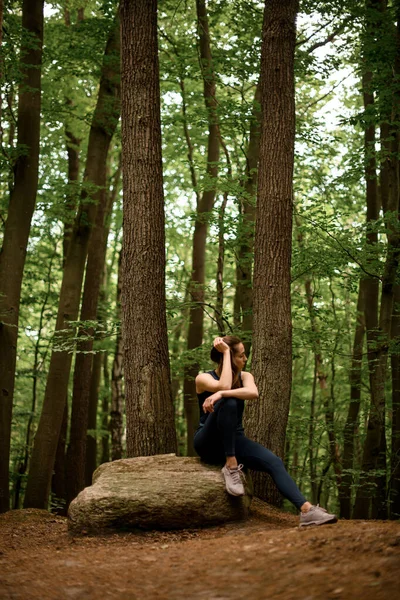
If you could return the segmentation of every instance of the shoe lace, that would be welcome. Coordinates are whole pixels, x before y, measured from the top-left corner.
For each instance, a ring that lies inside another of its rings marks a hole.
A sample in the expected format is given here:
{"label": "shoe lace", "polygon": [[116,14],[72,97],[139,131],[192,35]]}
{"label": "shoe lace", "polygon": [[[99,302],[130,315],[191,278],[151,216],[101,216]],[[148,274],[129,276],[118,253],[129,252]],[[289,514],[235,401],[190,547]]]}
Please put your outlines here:
{"label": "shoe lace", "polygon": [[233,481],[235,484],[242,483],[242,477],[245,483],[245,480],[246,482],[245,475],[242,470],[243,468],[243,464],[239,464],[238,467],[233,470],[230,469],[230,473]]}
{"label": "shoe lace", "polygon": [[316,507],[317,508],[323,512],[327,513],[328,511],[325,509],[319,506],[321,505],[317,504]]}

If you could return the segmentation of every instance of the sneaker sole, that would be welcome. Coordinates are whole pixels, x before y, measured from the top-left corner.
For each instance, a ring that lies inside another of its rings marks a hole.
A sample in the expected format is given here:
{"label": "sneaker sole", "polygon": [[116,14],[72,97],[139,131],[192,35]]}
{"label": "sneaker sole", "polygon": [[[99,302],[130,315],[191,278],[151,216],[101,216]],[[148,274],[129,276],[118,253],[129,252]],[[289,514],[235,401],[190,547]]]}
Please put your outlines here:
{"label": "sneaker sole", "polygon": [[301,523],[299,526],[300,528],[302,527],[306,527],[312,525],[320,525],[332,523],[336,523],[338,518],[334,517],[333,518],[329,518],[325,520],[321,521],[322,520],[317,521],[313,521],[305,523]]}

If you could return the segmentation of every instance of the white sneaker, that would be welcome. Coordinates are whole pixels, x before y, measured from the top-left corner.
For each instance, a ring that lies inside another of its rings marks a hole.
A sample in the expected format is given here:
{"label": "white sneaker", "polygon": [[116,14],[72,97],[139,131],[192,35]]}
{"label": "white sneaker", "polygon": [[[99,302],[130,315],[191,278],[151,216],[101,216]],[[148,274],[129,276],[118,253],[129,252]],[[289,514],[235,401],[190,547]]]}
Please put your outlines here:
{"label": "white sneaker", "polygon": [[238,465],[238,467],[230,469],[226,464],[222,469],[222,473],[224,477],[225,481],[226,489],[228,493],[234,496],[241,496],[245,495],[245,491],[241,476],[243,467],[243,465]]}
{"label": "white sneaker", "polygon": [[314,525],[321,525],[329,523],[333,523],[337,522],[337,517],[333,514],[329,514],[325,509],[321,507],[317,504],[316,506],[312,505],[310,509],[306,512],[300,514],[300,522],[299,527]]}

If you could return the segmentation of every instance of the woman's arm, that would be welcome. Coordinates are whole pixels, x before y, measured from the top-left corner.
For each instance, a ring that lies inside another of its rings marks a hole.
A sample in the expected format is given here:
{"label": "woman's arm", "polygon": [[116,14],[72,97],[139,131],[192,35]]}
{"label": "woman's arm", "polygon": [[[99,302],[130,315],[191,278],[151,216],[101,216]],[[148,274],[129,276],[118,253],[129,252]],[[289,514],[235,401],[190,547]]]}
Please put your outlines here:
{"label": "woman's arm", "polygon": [[223,353],[223,362],[222,371],[219,380],[215,379],[208,373],[199,374],[196,378],[196,393],[200,393],[206,391],[214,392],[224,390],[229,390],[232,385],[232,371],[230,350],[228,345],[219,338],[215,338],[214,342],[214,346],[219,352]]}
{"label": "woman's arm", "polygon": [[219,400],[225,397],[232,397],[244,400],[258,399],[258,390],[256,384],[255,386],[254,378],[251,373],[246,372],[242,372],[241,377],[242,377],[243,387],[235,389],[223,390],[218,391],[206,399],[203,405],[203,412],[213,412],[213,405]]}

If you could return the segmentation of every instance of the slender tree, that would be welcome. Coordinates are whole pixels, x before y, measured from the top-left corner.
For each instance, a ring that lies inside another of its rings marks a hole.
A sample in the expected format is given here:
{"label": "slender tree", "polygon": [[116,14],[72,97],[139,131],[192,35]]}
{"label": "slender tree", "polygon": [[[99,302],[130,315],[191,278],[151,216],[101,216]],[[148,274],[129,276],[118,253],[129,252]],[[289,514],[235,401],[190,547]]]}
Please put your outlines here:
{"label": "slender tree", "polygon": [[392,378],[392,422],[390,476],[390,514],[391,518],[398,519],[400,516],[400,355],[399,351],[400,331],[400,285],[397,283],[395,291],[395,302],[392,320],[392,336],[396,343],[396,351],[391,355]]}
{"label": "slender tree", "polygon": [[[207,181],[206,188],[201,195],[197,194],[197,201],[192,253],[192,272],[189,291],[192,302],[189,317],[188,342],[188,350],[193,350],[201,345],[203,341],[204,317],[203,305],[204,297],[206,245],[208,226],[208,218],[214,206],[216,190],[215,185],[218,172],[218,164],[220,153],[220,140],[218,122],[216,92],[216,80],[213,66],[206,0],[196,0],[197,17],[198,21],[199,52],[203,81],[203,94],[208,117],[207,168]],[[185,369],[184,394],[185,411],[187,426],[187,454],[193,456],[195,452],[193,446],[193,439],[199,416],[195,385],[195,378],[199,370],[199,366],[195,360]]]}
{"label": "slender tree", "polygon": [[[119,90],[119,52],[119,28],[117,20],[110,32],[106,47],[97,102],[90,131],[83,190],[78,213],[76,217],[63,272],[56,326],[56,330],[61,341],[67,344],[74,333],[74,328],[69,326],[69,321],[76,321],[78,315],[82,284],[91,230],[95,220],[99,199],[105,184],[106,161],[109,147],[118,120]],[[26,507],[47,508],[51,478],[67,395],[72,356],[67,350],[53,351],[51,359],[42,411],[34,443],[24,505]]]}
{"label": "slender tree", "polygon": [[365,334],[364,287],[366,279],[362,279],[359,285],[359,289],[357,307],[357,318],[354,336],[352,361],[350,371],[350,401],[345,425],[343,433],[342,474],[342,484],[339,490],[340,514],[343,518],[350,519],[352,511],[352,489],[356,435],[358,426],[361,396],[363,341]]}
{"label": "slender tree", "polygon": [[127,455],[133,456],[172,452],[177,451],[173,405],[171,396],[165,300],[165,254],[164,205],[161,143],[159,71],[157,29],[157,0],[123,0],[121,4],[122,92],[122,159],[124,206],[124,226],[122,264],[122,317],[124,337],[124,363],[127,427]]}
{"label": "slender tree", "polygon": [[[399,206],[399,163],[398,158],[399,144],[398,95],[392,87],[397,88],[399,62],[397,56],[393,67],[394,79],[389,84],[391,88],[391,109],[388,115],[384,109],[380,116],[389,120],[390,153],[385,155],[381,169],[388,178],[388,184],[381,187],[381,194],[384,189],[387,195],[382,197],[382,202],[387,232],[387,244],[386,257],[382,279],[379,319],[373,337],[373,345],[370,349],[371,358],[370,367],[371,398],[368,421],[367,432],[363,450],[362,469],[362,480],[357,493],[353,518],[368,518],[370,513],[371,499],[371,485],[376,477],[375,471],[378,466],[378,459],[386,443],[385,436],[385,386],[387,374],[389,339],[390,339],[396,275],[400,257],[400,238],[397,221]],[[391,28],[389,34],[396,45],[396,39]],[[377,11],[375,4],[368,9]],[[370,299],[366,296],[366,307]]]}
{"label": "slender tree", "polygon": [[258,82],[256,89],[253,105],[252,120],[250,126],[249,142],[246,155],[246,163],[245,172],[242,184],[243,194],[239,199],[240,215],[238,222],[238,246],[236,276],[237,280],[235,298],[236,311],[239,312],[239,323],[244,335],[246,354],[250,355],[251,343],[251,336],[253,329],[253,295],[252,276],[254,245],[254,229],[256,209],[256,196],[258,172],[258,166],[260,147],[260,126],[261,122],[260,101],[260,82]]}
{"label": "slender tree", "polygon": [[[93,342],[95,331],[93,327],[86,328],[82,327],[79,333],[83,340],[78,342],[74,373],[70,433],[67,454],[67,504],[71,502],[84,487],[85,481],[86,449],[86,439],[88,424],[90,390],[93,359]],[[100,193],[95,225],[90,239],[81,310],[81,321],[95,321],[97,317],[98,307],[106,255],[110,215],[118,187],[120,168],[118,167],[117,172],[118,176],[114,182],[113,194],[106,189],[106,180]],[[114,121],[118,121],[119,103],[116,103],[113,116]]]}
{"label": "slender tree", "polygon": [[19,87],[18,115],[17,119],[19,155],[14,166],[14,183],[10,198],[8,213],[0,256],[0,496],[0,513],[9,510],[9,466],[11,425],[14,390],[20,299],[23,273],[31,222],[36,200],[38,181],[41,95],[41,71],[43,36],[43,10],[44,0],[24,0],[22,8],[22,23],[23,31],[20,56],[21,81]]}
{"label": "slender tree", "polygon": [[[260,142],[254,264],[254,287],[253,302],[254,310],[253,355],[252,367],[260,394],[260,400],[247,406],[247,426],[249,435],[282,457],[284,450],[285,434],[289,408],[291,383],[292,351],[290,284],[294,147],[295,123],[294,62],[296,30],[297,0],[270,0],[265,2],[262,36],[261,72],[260,76],[262,120]],[[264,474],[255,474],[255,490],[257,495],[278,502],[278,495]]]}
{"label": "slender tree", "polygon": [[[117,460],[122,458],[123,415],[123,373],[122,369],[123,361],[123,339],[121,327],[117,334],[115,345],[114,359],[113,359],[111,383],[111,401],[110,422],[111,444],[111,460]],[[121,306],[122,272],[122,256],[120,252],[118,264],[118,272],[117,295],[116,299],[117,307],[117,318],[121,321]]]}

